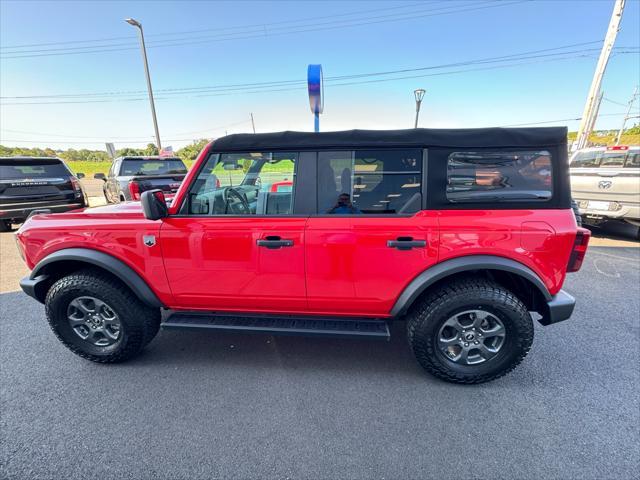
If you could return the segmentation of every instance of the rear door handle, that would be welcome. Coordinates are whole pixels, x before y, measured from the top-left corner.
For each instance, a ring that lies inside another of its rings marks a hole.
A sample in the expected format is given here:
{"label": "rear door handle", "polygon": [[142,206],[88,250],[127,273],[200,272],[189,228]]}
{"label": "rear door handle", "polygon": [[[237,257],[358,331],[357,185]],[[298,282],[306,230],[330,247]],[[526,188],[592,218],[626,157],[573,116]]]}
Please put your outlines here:
{"label": "rear door handle", "polygon": [[282,239],[278,236],[268,236],[264,239],[257,240],[257,245],[260,247],[264,247],[270,249],[276,249],[284,247],[291,247],[294,245],[294,241],[289,239]]}
{"label": "rear door handle", "polygon": [[409,250],[413,248],[422,248],[426,247],[426,240],[415,240],[411,237],[399,237],[395,240],[387,240],[387,247],[392,248],[396,248],[399,250]]}

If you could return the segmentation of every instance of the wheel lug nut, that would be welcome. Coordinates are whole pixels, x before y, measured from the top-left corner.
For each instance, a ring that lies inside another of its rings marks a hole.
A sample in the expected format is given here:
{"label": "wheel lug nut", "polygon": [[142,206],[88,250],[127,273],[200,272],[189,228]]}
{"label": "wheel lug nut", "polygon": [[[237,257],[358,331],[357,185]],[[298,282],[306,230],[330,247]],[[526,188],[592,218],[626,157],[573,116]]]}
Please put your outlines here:
{"label": "wheel lug nut", "polygon": [[475,341],[474,344],[476,344],[476,345],[480,343],[477,341]]}
{"label": "wheel lug nut", "polygon": [[467,347],[470,345],[467,343],[465,343],[464,346]]}

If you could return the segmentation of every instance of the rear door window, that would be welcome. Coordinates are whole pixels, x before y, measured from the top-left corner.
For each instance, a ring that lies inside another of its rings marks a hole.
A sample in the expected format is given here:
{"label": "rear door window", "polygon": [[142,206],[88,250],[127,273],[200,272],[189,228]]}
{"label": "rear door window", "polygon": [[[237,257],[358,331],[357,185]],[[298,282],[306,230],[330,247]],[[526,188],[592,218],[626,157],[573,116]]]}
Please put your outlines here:
{"label": "rear door window", "polygon": [[53,160],[35,160],[27,162],[9,161],[0,161],[0,179],[5,180],[22,180],[31,179],[54,178],[65,178],[70,176],[70,172],[67,169],[61,162]]}
{"label": "rear door window", "polygon": [[484,203],[510,201],[546,201],[552,197],[552,164],[550,151],[460,151],[451,153],[448,157],[446,199],[452,203],[470,202],[477,203]]}
{"label": "rear door window", "polygon": [[390,149],[386,150],[368,150],[320,152],[318,156],[318,214],[411,214],[420,210],[422,202],[421,190],[422,184],[422,151],[418,149]]}

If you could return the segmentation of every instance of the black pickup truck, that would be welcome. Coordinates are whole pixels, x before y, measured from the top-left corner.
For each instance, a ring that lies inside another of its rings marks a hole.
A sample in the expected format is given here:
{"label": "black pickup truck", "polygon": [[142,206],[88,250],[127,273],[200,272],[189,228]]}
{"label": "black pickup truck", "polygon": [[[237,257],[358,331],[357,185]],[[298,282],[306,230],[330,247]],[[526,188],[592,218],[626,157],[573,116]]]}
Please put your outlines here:
{"label": "black pickup truck", "polygon": [[79,181],[84,175],[78,172],[77,177],[61,159],[52,157],[0,157],[0,231],[10,231],[13,223],[22,223],[32,211],[46,209],[53,213],[66,211],[87,207],[88,203],[86,195]]}
{"label": "black pickup truck", "polygon": [[116,157],[106,177],[103,173],[94,174],[94,178],[104,180],[103,192],[108,203],[116,203],[133,200],[138,201],[143,191],[154,189],[161,189],[169,199],[175,194],[187,172],[187,168],[181,159],[176,157],[140,156]]}

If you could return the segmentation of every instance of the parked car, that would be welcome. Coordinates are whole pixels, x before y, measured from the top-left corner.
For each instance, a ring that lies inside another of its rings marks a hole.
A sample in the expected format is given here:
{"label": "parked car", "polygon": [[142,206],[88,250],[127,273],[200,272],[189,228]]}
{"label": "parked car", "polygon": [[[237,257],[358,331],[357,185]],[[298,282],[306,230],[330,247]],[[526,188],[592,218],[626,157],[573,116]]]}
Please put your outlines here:
{"label": "parked car", "polygon": [[577,227],[571,203],[565,128],[512,129],[357,131],[317,133],[295,132],[231,135],[215,140],[204,149],[169,207],[161,190],[144,191],[141,202],[107,206],[66,214],[32,216],[17,233],[18,244],[32,273],[20,282],[24,292],[44,303],[47,317],[56,336],[73,352],[94,362],[120,362],[137,355],[161,328],[388,339],[390,322],[405,322],[410,346],[419,364],[438,377],[456,383],[480,383],[500,377],[515,368],[528,353],[533,341],[533,311],[543,326],[569,319],[576,300],[561,289],[567,273],[580,269],[591,234]]}
{"label": "parked car", "polygon": [[84,175],[80,172],[76,176],[61,159],[48,157],[43,158],[29,157],[0,157],[0,231],[11,231],[12,224],[21,223],[26,219],[32,211],[46,209],[51,212],[62,212],[87,207],[88,203],[86,195],[79,181]]}
{"label": "parked car", "polygon": [[591,148],[580,150],[573,154],[570,161],[570,168],[572,191],[574,198],[578,204],[583,222],[592,225],[597,225],[606,221],[620,221],[629,223],[640,227],[640,146],[613,146]]}
{"label": "parked car", "polygon": [[125,201],[140,200],[140,196],[144,191],[152,189],[161,189],[167,198],[171,198],[175,194],[186,174],[187,168],[183,161],[176,157],[160,157],[156,156],[132,157],[120,157],[115,159],[107,175],[100,173],[95,174],[94,178],[104,180],[103,192],[108,203],[117,203]]}

